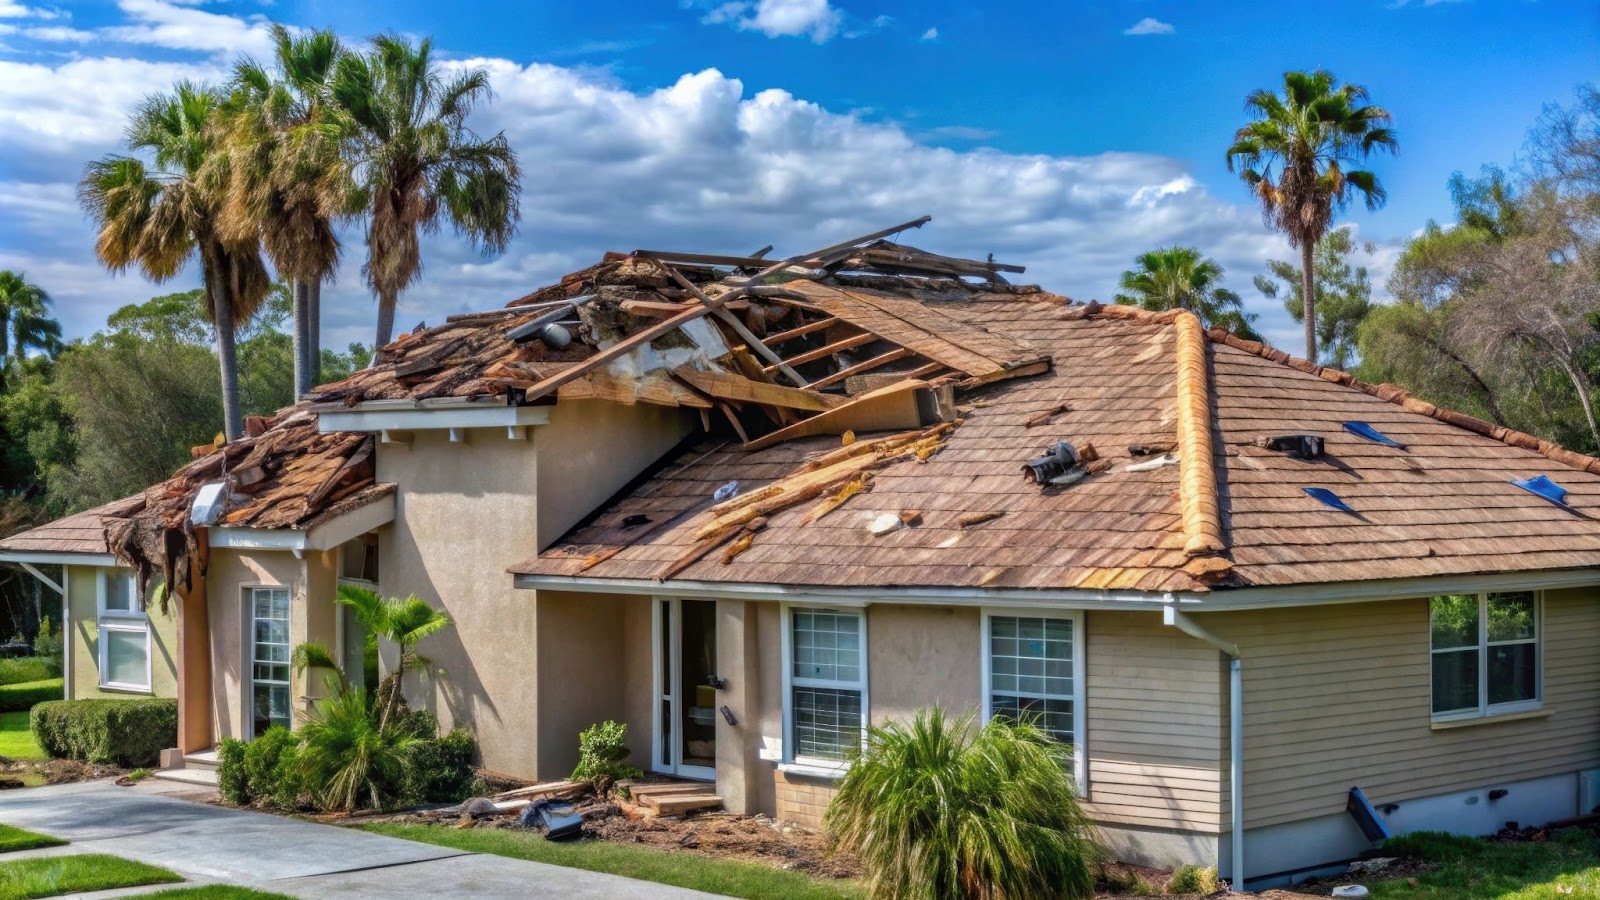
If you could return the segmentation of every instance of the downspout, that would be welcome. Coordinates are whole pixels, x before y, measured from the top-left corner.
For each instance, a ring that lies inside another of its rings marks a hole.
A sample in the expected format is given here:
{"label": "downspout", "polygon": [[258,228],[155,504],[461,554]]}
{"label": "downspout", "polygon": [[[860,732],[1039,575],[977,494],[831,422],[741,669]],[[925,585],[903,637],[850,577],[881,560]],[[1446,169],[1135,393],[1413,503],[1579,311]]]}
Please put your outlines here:
{"label": "downspout", "polygon": [[1230,779],[1231,865],[1230,892],[1242,892],[1244,879],[1243,750],[1243,709],[1242,656],[1237,645],[1223,640],[1195,622],[1173,605],[1163,607],[1163,621],[1165,625],[1176,628],[1216,648],[1229,657],[1230,687]]}

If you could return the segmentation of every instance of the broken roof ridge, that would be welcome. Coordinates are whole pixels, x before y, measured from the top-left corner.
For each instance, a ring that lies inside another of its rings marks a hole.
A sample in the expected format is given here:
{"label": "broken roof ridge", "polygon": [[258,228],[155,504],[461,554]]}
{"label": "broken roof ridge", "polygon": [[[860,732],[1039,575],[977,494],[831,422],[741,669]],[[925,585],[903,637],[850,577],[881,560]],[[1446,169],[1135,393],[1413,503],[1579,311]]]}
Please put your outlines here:
{"label": "broken roof ridge", "polygon": [[1215,471],[1212,440],[1210,382],[1205,339],[1200,321],[1191,311],[1180,310],[1172,319],[1176,334],[1176,420],[1179,451],[1179,487],[1186,555],[1192,557],[1223,553],[1227,548],[1222,536],[1220,504]]}
{"label": "broken roof ridge", "polygon": [[[1393,384],[1374,384],[1362,381],[1345,371],[1317,364],[1257,341],[1242,338],[1222,327],[1211,327],[1203,332],[1209,343],[1223,344],[1261,358],[1362,392],[1411,412],[1500,442],[1509,446],[1532,451],[1556,463],[1600,476],[1600,458],[1573,451],[1559,444],[1483,419],[1430,403],[1415,396],[1409,390]],[[1128,319],[1154,324],[1172,324],[1183,314],[1194,315],[1183,309],[1156,312],[1129,305],[1100,303],[1093,300],[1086,304],[1069,307],[1061,314],[1068,319],[1081,319],[1099,316]]]}

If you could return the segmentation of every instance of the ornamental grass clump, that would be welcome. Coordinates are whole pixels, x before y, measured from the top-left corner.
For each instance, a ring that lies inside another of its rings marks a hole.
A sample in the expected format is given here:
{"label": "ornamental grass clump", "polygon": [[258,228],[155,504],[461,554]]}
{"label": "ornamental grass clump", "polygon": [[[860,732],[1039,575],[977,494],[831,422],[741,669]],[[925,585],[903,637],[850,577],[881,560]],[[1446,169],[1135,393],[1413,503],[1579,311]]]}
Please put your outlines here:
{"label": "ornamental grass clump", "polygon": [[837,846],[860,857],[871,897],[907,900],[1029,900],[1033,898],[1090,897],[1094,886],[1094,867],[1101,854],[1093,841],[1093,826],[1079,805],[1070,775],[1070,749],[1033,725],[996,720],[977,728],[971,714],[952,719],[941,708],[919,710],[911,724],[894,722],[869,730],[866,748],[849,769],[826,815],[825,826]]}

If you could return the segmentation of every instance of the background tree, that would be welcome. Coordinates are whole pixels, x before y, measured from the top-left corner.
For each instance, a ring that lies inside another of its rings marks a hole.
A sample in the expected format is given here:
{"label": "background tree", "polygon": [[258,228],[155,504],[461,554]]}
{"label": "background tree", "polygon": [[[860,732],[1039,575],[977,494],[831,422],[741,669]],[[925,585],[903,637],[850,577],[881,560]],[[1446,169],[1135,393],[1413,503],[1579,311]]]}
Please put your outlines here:
{"label": "background tree", "polygon": [[484,140],[466,126],[474,106],[490,98],[489,76],[479,68],[446,80],[432,56],[430,39],[415,46],[395,35],[374,38],[368,54],[348,54],[339,61],[333,94],[355,128],[351,143],[356,179],[368,199],[367,261],[363,271],[379,302],[375,350],[391,341],[398,297],[421,273],[420,234],[437,232],[444,222],[486,254],[504,251],[519,219],[520,171],[515,154],[501,132]]}
{"label": "background tree", "polygon": [[1335,215],[1359,195],[1370,210],[1380,208],[1387,195],[1372,171],[1354,168],[1378,150],[1396,151],[1397,144],[1386,109],[1365,103],[1369,95],[1363,86],[1339,83],[1329,72],[1285,72],[1282,97],[1262,88],[1246,98],[1246,109],[1255,119],[1238,130],[1226,156],[1228,171],[1237,173],[1260,201],[1266,222],[1284,233],[1301,254],[1306,358],[1317,361],[1316,302],[1313,253],[1330,226]]}
{"label": "background tree", "polygon": [[49,315],[50,297],[42,288],[29,282],[23,274],[7,270],[0,272],[0,386],[6,382],[4,367],[19,366],[31,349],[53,356],[62,348],[60,325]]}
{"label": "background tree", "polygon": [[1220,286],[1225,270],[1213,259],[1203,257],[1197,248],[1175,246],[1146,252],[1135,259],[1137,268],[1122,272],[1120,286],[1125,293],[1116,294],[1114,299],[1117,304],[1135,305],[1147,310],[1158,311],[1181,308],[1192,311],[1209,327],[1221,327],[1252,340],[1260,340],[1252,325],[1257,315],[1245,312],[1239,294]]}
{"label": "background tree", "polygon": [[345,118],[332,100],[332,79],[345,50],[331,30],[293,36],[283,25],[273,24],[274,55],[272,69],[247,58],[235,66],[232,93],[226,104],[228,139],[224,163],[229,184],[222,223],[224,232],[235,239],[259,233],[266,252],[280,275],[292,281],[293,396],[302,396],[316,383],[320,359],[320,298],[322,284],[333,276],[341,252],[335,229],[336,219],[355,210],[357,198],[343,150],[348,131]]}
{"label": "background tree", "polygon": [[[1350,264],[1349,257],[1356,248],[1352,228],[1333,229],[1317,243],[1313,263],[1314,292],[1317,298],[1315,309],[1316,358],[1337,369],[1352,369],[1359,358],[1357,335],[1359,327],[1374,307],[1368,269]],[[1255,276],[1254,285],[1266,297],[1282,301],[1286,309],[1297,322],[1303,321],[1306,308],[1302,270],[1289,261],[1269,260],[1268,274]],[[1370,255],[1377,249],[1369,242],[1360,248]]]}
{"label": "background tree", "polygon": [[155,282],[173,279],[192,260],[198,260],[205,289],[207,318],[214,324],[221,381],[224,433],[230,441],[243,435],[235,341],[237,323],[247,321],[265,299],[270,281],[261,256],[259,235],[227,237],[219,227],[225,184],[207,173],[207,164],[219,150],[221,96],[208,88],[183,81],[170,93],[147,98],[132,118],[127,137],[128,148],[153,155],[154,171],[137,157],[112,155],[87,165],[78,198],[99,229],[95,253],[106,267],[117,273],[136,265]]}

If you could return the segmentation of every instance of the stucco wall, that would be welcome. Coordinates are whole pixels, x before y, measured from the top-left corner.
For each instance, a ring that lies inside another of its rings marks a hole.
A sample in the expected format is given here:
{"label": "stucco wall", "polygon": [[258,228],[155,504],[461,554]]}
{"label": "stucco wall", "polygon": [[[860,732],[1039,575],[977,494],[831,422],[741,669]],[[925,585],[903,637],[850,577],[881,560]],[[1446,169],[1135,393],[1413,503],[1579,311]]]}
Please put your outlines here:
{"label": "stucco wall", "polygon": [[[306,562],[287,551],[251,551],[212,549],[207,576],[207,594],[211,641],[213,723],[220,737],[248,737],[245,720],[243,679],[249,675],[246,656],[250,649],[245,636],[245,588],[258,586],[289,587],[291,604],[290,629],[292,645],[311,639],[331,640],[331,633],[314,635],[308,630]],[[297,723],[308,705],[301,699],[304,690],[292,690]]]}
{"label": "stucco wall", "polygon": [[[627,721],[623,687],[629,682],[627,668],[620,663],[630,654],[625,644],[627,608],[641,603],[612,596],[541,591],[536,600],[537,682],[542,688],[537,706],[539,747],[535,778],[552,781],[571,772],[578,762],[578,733],[594,724],[606,720]],[[629,722],[630,732],[648,732],[648,718],[640,728]],[[642,768],[649,768],[648,756],[643,756]],[[648,659],[649,653],[633,652]]]}
{"label": "stucco wall", "polygon": [[982,628],[980,612],[977,608],[897,606],[870,606],[867,612],[868,664],[870,719],[877,726],[891,720],[909,720],[919,707],[939,704],[956,716],[979,708],[981,702]]}
{"label": "stucco wall", "polygon": [[[72,684],[70,694],[74,699],[154,697],[173,698],[177,696],[177,620],[175,603],[166,615],[154,606],[147,612],[151,635],[151,689],[149,693],[100,689],[97,614],[97,578],[102,569],[88,566],[66,566],[64,569],[70,618],[67,638],[72,642],[68,653],[71,669],[66,675]],[[119,575],[127,574],[127,569],[113,569]]]}

